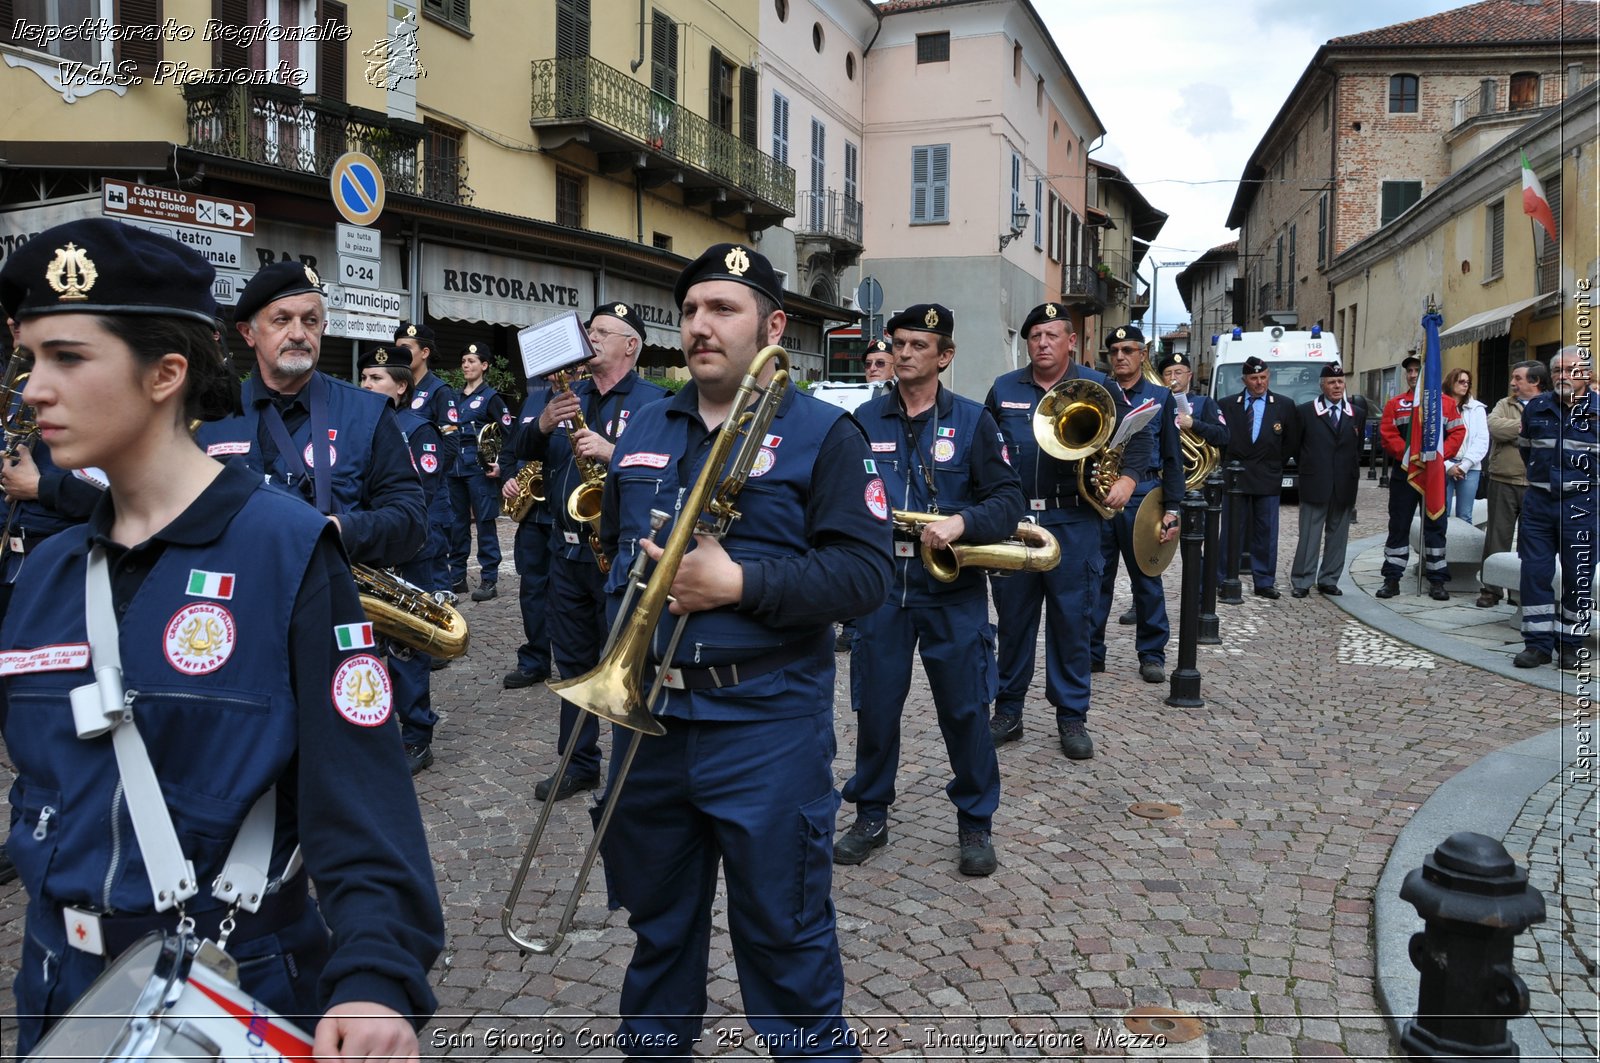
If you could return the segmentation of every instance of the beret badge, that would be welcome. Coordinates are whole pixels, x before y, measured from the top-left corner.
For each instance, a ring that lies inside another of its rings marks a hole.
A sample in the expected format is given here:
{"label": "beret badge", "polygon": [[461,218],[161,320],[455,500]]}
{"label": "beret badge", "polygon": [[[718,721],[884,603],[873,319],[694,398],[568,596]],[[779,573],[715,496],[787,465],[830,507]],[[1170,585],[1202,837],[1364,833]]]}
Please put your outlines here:
{"label": "beret badge", "polygon": [[97,268],[85,250],[70,242],[65,247],[56,249],[55,256],[46,268],[46,278],[52,290],[59,294],[62,302],[77,302],[88,301],[87,293],[94,285],[98,277]]}

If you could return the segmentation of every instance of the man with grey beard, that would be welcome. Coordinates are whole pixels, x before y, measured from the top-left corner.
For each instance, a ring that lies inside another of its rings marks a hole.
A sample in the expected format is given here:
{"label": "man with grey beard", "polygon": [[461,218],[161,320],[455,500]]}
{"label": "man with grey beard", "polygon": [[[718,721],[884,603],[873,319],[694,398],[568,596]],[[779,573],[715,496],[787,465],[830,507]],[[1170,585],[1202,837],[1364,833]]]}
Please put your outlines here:
{"label": "man with grey beard", "polygon": [[243,414],[202,425],[195,437],[207,454],[224,462],[240,462],[311,503],[339,528],[343,547],[351,562],[386,567],[410,560],[422,545],[426,535],[425,495],[391,405],[382,397],[316,370],[327,317],[323,289],[314,271],[298,262],[278,262],[259,271],[244,288],[235,311],[235,326],[256,355],[256,370],[242,385]]}

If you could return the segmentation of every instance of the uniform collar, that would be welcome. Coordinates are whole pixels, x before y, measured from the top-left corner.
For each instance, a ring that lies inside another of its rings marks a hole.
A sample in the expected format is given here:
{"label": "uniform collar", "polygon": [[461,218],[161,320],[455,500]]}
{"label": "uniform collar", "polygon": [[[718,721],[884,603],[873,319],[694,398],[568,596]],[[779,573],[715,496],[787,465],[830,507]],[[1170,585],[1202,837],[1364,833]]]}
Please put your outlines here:
{"label": "uniform collar", "polygon": [[[203,545],[217,540],[248,498],[260,485],[260,475],[241,464],[229,464],[177,518],[156,533],[142,546],[157,542],[187,546]],[[125,547],[109,538],[115,519],[115,510],[112,495],[108,490],[98,501],[88,520],[89,536],[87,545],[102,545],[119,550]]]}
{"label": "uniform collar", "polygon": [[[257,370],[246,380],[244,400],[245,404],[260,407],[270,404],[276,405],[281,413],[298,406],[304,409],[309,409],[307,396],[310,389],[310,377],[301,389],[292,395],[286,395],[269,388]],[[313,375],[320,371],[313,369]]]}
{"label": "uniform collar", "polygon": [[[944,418],[950,414],[953,408],[953,393],[940,382],[937,383],[935,401],[931,408],[936,411],[937,416]],[[888,393],[888,400],[885,404],[885,416],[898,417],[905,412],[904,397],[897,388]],[[925,412],[916,416],[924,416]]]}

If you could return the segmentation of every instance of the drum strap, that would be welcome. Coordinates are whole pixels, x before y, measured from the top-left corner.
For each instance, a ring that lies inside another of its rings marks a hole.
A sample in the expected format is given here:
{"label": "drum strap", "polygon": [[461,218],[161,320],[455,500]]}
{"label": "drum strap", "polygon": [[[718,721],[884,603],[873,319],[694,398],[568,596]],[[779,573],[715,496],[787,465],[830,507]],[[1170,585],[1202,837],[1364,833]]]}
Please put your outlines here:
{"label": "drum strap", "polygon": [[[126,802],[148,875],[157,913],[178,906],[199,892],[193,865],[184,855],[146,747],[133,720],[133,700],[124,689],[120,657],[120,633],[113,606],[109,568],[104,549],[97,545],[90,549],[86,582],[86,628],[96,682],[71,690],[71,705],[78,738],[91,739],[110,733]],[[277,814],[275,786],[259,797],[248,813],[212,888],[213,896],[226,903],[255,913],[265,896]],[[286,876],[299,866],[297,849]]]}

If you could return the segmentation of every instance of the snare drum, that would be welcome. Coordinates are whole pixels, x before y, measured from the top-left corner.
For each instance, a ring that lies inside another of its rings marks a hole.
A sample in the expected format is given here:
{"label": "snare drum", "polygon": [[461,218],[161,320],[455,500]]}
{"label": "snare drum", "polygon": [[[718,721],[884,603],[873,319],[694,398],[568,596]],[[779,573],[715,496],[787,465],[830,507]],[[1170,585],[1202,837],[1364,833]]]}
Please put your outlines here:
{"label": "snare drum", "polygon": [[235,963],[214,944],[184,934],[154,932],[127,949],[40,1041],[28,1061],[139,1060],[211,1060],[221,1063],[311,1059],[312,1038],[238,989]]}

